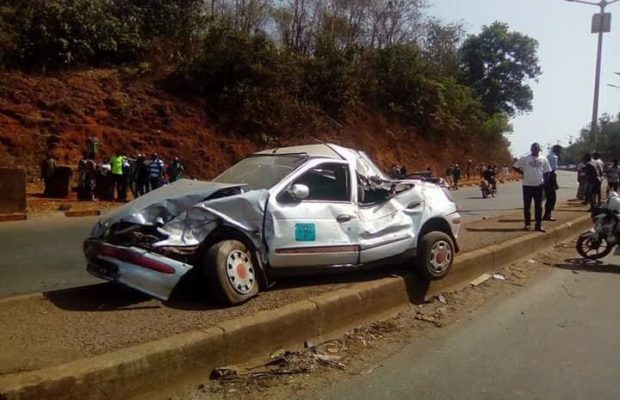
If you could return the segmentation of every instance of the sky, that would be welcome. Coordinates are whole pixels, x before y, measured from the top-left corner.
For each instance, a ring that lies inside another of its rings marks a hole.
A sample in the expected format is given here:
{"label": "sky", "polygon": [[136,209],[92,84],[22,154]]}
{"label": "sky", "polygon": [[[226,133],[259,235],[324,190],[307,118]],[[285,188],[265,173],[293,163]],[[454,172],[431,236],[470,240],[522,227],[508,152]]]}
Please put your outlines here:
{"label": "sky", "polygon": [[[581,129],[589,125],[592,115],[597,35],[590,32],[592,14],[599,11],[598,7],[560,0],[432,0],[428,14],[439,18],[445,22],[461,21],[468,33],[479,33],[482,26],[498,21],[509,23],[511,30],[518,31],[536,39],[539,43],[538,53],[540,65],[543,71],[537,82],[531,83],[534,95],[532,112],[515,117],[512,121],[514,132],[508,135],[514,156],[528,153],[530,143],[537,141],[545,148],[548,143],[568,145],[570,135],[578,137]],[[605,112],[615,116],[620,112],[620,89],[612,88],[607,84],[620,84],[620,75],[613,74],[620,71],[620,2],[608,6],[606,11],[612,13],[611,32],[604,35],[599,109],[599,115]]]}

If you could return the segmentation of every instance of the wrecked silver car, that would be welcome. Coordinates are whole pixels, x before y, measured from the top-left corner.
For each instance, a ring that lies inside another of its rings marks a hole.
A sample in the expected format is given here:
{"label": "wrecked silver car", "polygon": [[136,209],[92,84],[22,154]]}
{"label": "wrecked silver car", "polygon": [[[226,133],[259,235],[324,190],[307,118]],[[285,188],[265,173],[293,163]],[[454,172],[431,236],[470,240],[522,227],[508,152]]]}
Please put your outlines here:
{"label": "wrecked silver car", "polygon": [[109,213],[96,224],[83,246],[90,273],[104,279],[121,283],[166,301],[183,276],[204,279],[210,295],[227,304],[238,304],[256,295],[260,288],[269,287],[277,276],[303,272],[310,273],[338,269],[356,269],[369,265],[413,259],[420,274],[427,279],[440,279],[448,273],[458,250],[456,239],[461,218],[448,192],[439,185],[414,179],[394,180],[386,178],[365,153],[331,144],[318,144],[261,151],[243,159],[210,182],[182,180],[151,192]]}

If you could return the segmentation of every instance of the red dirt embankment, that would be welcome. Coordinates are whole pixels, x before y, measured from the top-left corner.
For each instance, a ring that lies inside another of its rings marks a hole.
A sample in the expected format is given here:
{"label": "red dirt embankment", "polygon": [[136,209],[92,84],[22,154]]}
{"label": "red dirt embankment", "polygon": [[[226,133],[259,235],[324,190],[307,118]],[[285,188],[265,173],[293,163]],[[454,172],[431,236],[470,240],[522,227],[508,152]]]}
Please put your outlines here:
{"label": "red dirt embankment", "polygon": [[0,71],[0,166],[21,166],[27,168],[30,181],[38,177],[38,165],[48,149],[52,147],[59,163],[75,166],[81,156],[87,137],[96,136],[101,144],[101,155],[108,156],[116,147],[127,154],[159,152],[167,160],[174,156],[182,157],[190,176],[208,179],[255,150],[270,147],[314,142],[317,138],[365,150],[384,168],[395,162],[404,163],[410,171],[432,167],[435,173],[442,174],[446,164],[456,162],[463,164],[470,158],[478,162],[505,162],[509,156],[508,150],[498,144],[495,151],[489,151],[493,144],[477,142],[469,139],[459,140],[422,139],[410,130],[396,128],[378,116],[365,117],[346,122],[344,128],[310,134],[306,132],[294,137],[280,138],[270,143],[266,136],[245,137],[227,132],[219,132],[210,120],[204,103],[199,100],[182,99],[169,93],[152,80],[129,70],[99,69],[59,73],[54,75],[30,75],[17,72]]}

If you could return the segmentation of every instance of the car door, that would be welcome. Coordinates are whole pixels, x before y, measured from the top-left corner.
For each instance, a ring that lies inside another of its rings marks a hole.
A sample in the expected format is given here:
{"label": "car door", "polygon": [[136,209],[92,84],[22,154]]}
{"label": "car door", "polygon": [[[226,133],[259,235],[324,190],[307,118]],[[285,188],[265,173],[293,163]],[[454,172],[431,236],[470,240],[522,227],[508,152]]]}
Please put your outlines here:
{"label": "car door", "polygon": [[360,263],[368,263],[399,255],[414,249],[416,236],[415,228],[419,223],[424,207],[424,200],[419,191],[412,187],[388,199],[370,204],[360,204],[358,216],[359,220],[358,232],[361,249]]}
{"label": "car door", "polygon": [[[352,174],[348,163],[344,161],[325,161],[311,160],[308,165],[283,184],[271,198],[268,207],[267,223],[265,228],[267,244],[269,248],[269,264],[275,268],[300,267],[313,267],[357,264],[359,260],[359,247],[357,241],[358,222],[357,207],[352,196],[353,192]],[[308,196],[302,200],[296,199],[289,193],[294,184],[305,185],[308,189]]]}

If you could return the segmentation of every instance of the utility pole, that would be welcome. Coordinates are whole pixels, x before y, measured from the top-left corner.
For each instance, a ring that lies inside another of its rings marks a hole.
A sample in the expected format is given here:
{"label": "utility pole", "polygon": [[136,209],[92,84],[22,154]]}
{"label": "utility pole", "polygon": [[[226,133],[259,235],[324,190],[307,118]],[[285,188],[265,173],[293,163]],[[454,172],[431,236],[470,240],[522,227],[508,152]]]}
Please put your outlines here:
{"label": "utility pole", "polygon": [[600,0],[599,2],[595,2],[580,0],[565,0],[565,1],[578,3],[600,7],[600,14],[594,14],[592,22],[592,33],[597,33],[598,37],[596,67],[594,89],[594,93],[591,128],[592,137],[591,146],[591,150],[596,150],[598,123],[598,112],[599,102],[600,82],[601,64],[603,40],[603,34],[610,31],[611,21],[611,13],[605,13],[605,7],[620,0],[613,0],[609,1],[605,0]]}

